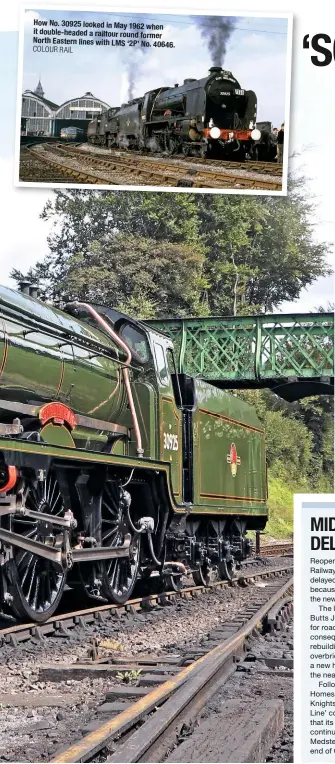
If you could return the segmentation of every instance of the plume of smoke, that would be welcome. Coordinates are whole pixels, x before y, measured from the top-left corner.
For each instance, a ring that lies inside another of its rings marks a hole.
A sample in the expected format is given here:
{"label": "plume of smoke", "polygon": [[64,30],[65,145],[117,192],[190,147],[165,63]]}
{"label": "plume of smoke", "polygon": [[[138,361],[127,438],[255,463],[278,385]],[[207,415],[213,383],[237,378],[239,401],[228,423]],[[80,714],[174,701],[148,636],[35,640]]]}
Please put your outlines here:
{"label": "plume of smoke", "polygon": [[207,42],[208,50],[211,57],[212,65],[222,67],[226,54],[227,44],[234,29],[236,24],[236,18],[232,17],[204,16],[194,16],[193,20],[196,26],[200,29],[202,38]]}
{"label": "plume of smoke", "polygon": [[136,84],[136,76],[137,66],[134,58],[127,63],[128,85],[128,99],[131,100],[134,98],[134,92]]}
{"label": "plume of smoke", "polygon": [[[134,48],[127,48],[126,59],[126,71],[128,79],[128,100],[132,100],[135,96],[135,90],[139,79],[141,75],[143,57],[152,49],[140,44]],[[134,14],[132,17],[132,23],[139,23],[144,21],[143,15],[139,14]]]}

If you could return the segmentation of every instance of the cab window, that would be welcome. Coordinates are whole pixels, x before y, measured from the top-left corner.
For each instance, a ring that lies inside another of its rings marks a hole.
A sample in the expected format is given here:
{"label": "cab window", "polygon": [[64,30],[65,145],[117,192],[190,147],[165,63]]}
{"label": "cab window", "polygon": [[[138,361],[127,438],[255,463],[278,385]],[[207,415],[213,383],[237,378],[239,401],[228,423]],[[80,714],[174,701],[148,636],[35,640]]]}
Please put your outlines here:
{"label": "cab window", "polygon": [[155,351],[156,366],[160,382],[163,386],[168,386],[170,382],[170,379],[164,347],[155,341],[154,347]]}
{"label": "cab window", "polygon": [[167,357],[168,367],[170,374],[171,375],[176,374],[176,367],[173,349],[169,348],[167,350]]}
{"label": "cab window", "polygon": [[143,364],[147,364],[150,360],[150,350],[145,334],[130,324],[124,324],[119,333],[129,347],[132,353],[134,362],[135,360]]}

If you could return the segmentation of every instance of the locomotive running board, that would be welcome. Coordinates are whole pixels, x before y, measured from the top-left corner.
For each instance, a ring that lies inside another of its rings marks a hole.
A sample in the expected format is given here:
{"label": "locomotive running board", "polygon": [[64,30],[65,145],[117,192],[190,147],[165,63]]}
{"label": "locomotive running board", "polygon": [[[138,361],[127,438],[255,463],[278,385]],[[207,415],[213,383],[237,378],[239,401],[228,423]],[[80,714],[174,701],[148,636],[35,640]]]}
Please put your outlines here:
{"label": "locomotive running board", "polygon": [[73,562],[88,562],[98,560],[107,560],[111,559],[129,557],[130,553],[130,544],[131,538],[129,534],[125,536],[125,540],[123,546],[106,548],[104,547],[95,547],[74,549],[70,549],[65,554],[62,549],[57,549],[37,541],[33,541],[19,534],[0,528],[0,540],[9,545],[14,546],[49,560],[63,568],[72,567]]}

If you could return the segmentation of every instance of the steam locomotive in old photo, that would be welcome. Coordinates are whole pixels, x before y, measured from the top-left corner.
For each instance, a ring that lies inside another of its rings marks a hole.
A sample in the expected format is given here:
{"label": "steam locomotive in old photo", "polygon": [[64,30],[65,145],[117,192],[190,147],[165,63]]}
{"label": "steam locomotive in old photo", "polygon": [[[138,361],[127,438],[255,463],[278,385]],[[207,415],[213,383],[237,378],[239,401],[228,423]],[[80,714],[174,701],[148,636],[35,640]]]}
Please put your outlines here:
{"label": "steam locomotive in old photo", "polygon": [[260,139],[261,133],[256,126],[257,102],[256,94],[251,90],[244,90],[231,72],[215,66],[209,70],[209,75],[199,80],[191,78],[185,79],[183,84],[172,87],[160,87],[145,93],[142,97],[133,99],[120,107],[111,108],[89,123],[87,137],[90,143],[110,148],[115,147],[173,154],[234,158],[240,160],[253,155],[255,143]]}

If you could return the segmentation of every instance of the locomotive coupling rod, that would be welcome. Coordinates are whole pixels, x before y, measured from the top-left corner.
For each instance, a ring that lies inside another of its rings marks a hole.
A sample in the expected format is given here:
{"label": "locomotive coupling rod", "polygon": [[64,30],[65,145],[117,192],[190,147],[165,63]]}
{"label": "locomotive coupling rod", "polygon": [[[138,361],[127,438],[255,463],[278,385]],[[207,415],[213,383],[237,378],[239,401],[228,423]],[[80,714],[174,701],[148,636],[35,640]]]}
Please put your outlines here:
{"label": "locomotive coupling rod", "polygon": [[20,507],[13,505],[0,505],[0,516],[10,515],[14,515],[27,517],[41,521],[47,522],[54,525],[70,529],[76,527],[76,522],[74,518],[68,517],[67,518],[54,516],[50,514],[39,512],[24,507]]}
{"label": "locomotive coupling rod", "polygon": [[88,562],[98,560],[106,560],[125,557],[130,557],[130,544],[131,536],[126,535],[124,545],[117,547],[87,547],[71,550],[71,555],[73,562]]}
{"label": "locomotive coupling rod", "polygon": [[8,544],[25,550],[31,553],[49,560],[63,568],[62,555],[62,550],[49,546],[38,541],[31,540],[19,534],[0,528],[0,540]]}
{"label": "locomotive coupling rod", "polygon": [[38,541],[31,540],[19,534],[0,528],[0,540],[6,544],[20,548],[58,564],[61,568],[72,567],[74,562],[85,562],[126,557],[130,557],[130,543],[131,539],[130,535],[126,535],[124,545],[117,547],[91,547],[68,550],[68,556],[63,554],[63,549],[52,547]]}

